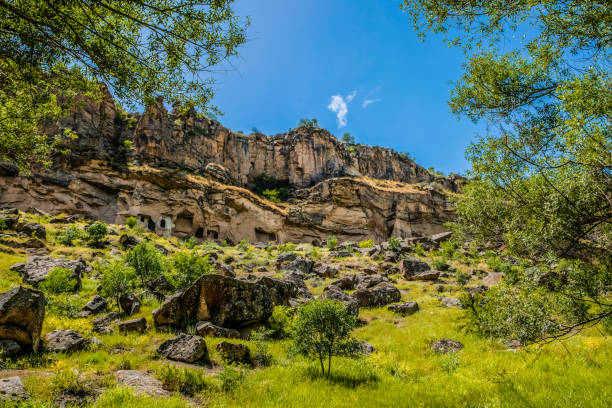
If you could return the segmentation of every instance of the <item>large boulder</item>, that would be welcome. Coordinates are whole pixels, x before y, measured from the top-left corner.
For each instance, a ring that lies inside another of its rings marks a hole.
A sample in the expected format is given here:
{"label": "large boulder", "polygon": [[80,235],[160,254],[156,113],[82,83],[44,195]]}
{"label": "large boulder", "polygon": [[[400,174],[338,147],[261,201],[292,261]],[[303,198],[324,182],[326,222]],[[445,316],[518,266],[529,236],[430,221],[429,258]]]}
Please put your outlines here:
{"label": "large boulder", "polygon": [[268,288],[260,284],[244,281],[215,274],[206,274],[201,277],[189,288],[184,292],[170,296],[160,307],[153,312],[154,321],[157,326],[178,325],[185,319],[209,321],[216,325],[236,329],[256,323],[266,321],[271,314],[274,305]]}
{"label": "large boulder", "polygon": [[132,388],[135,395],[148,395],[154,397],[168,397],[172,394],[163,388],[163,383],[151,374],[143,371],[131,370],[118,370],[115,374],[118,383],[123,386]]}
{"label": "large boulder", "polygon": [[39,291],[23,287],[17,287],[0,294],[0,339],[8,339],[17,342],[23,351],[38,351],[39,347],[41,333],[45,312],[45,298],[43,293]]}
{"label": "large boulder", "polygon": [[19,219],[19,215],[17,214],[0,214],[0,220],[2,220],[7,228],[11,230],[15,228],[15,227],[18,223]]}
{"label": "large boulder", "polygon": [[158,353],[168,359],[190,363],[201,362],[208,362],[209,360],[207,347],[203,337],[184,334],[182,334],[177,337],[166,341],[160,345],[157,351]]}
{"label": "large boulder", "polygon": [[119,243],[123,249],[127,250],[132,248],[139,244],[142,240],[141,238],[132,235],[126,234],[122,235],[119,240]]}
{"label": "large boulder", "polygon": [[298,255],[297,257],[286,265],[282,266],[282,268],[287,270],[292,271],[300,272],[307,275],[313,271],[314,262]]}
{"label": "large boulder", "polygon": [[377,274],[370,275],[368,274],[363,273],[355,275],[356,289],[366,289],[377,285],[383,282],[388,282],[389,280],[384,276]]}
{"label": "large boulder", "polygon": [[297,292],[297,296],[308,299],[312,298],[312,294],[306,285],[304,281],[306,277],[305,277],[304,273],[297,271],[289,271],[284,274],[285,280],[295,285]]}
{"label": "large boulder", "polygon": [[349,295],[337,286],[335,285],[330,285],[326,287],[320,297],[320,299],[331,299],[336,300],[342,302],[346,306],[347,310],[350,314],[354,316],[358,316],[359,312],[359,303],[357,299]]}
{"label": "large boulder", "polygon": [[356,290],[352,295],[358,302],[360,307],[370,307],[381,306],[397,302],[401,300],[401,292],[394,286],[387,282],[382,282],[370,288]]}
{"label": "large boulder", "polygon": [[86,263],[82,260],[68,260],[53,258],[45,256],[32,256],[27,261],[25,265],[22,269],[23,281],[31,285],[36,286],[42,281],[46,279],[51,271],[57,267],[65,268],[72,271],[72,279],[77,280],[76,290],[80,289],[81,285],[81,278],[87,267]]}
{"label": "large boulder", "polygon": [[284,252],[280,254],[279,254],[276,261],[276,265],[277,269],[279,269],[283,268],[283,265],[293,261],[294,260],[298,257],[298,254],[297,254],[293,252]]}
{"label": "large boulder", "polygon": [[409,258],[402,259],[400,263],[400,271],[402,275],[405,279],[411,279],[415,275],[419,273],[425,272],[431,270],[428,264],[413,257],[407,257]]}
{"label": "large boulder", "polygon": [[447,297],[441,297],[440,300],[443,306],[449,308],[462,308],[462,303],[459,299],[455,298]]}
{"label": "large boulder", "polygon": [[133,319],[125,321],[118,323],[117,327],[120,333],[125,334],[133,332],[142,333],[147,330],[147,324],[146,320],[143,316],[142,318]]}
{"label": "large boulder", "polygon": [[92,320],[93,331],[100,334],[111,334],[113,331],[109,326],[120,319],[120,315],[117,311],[113,311],[104,316],[96,318]]}
{"label": "large boulder", "polygon": [[9,339],[2,339],[0,342],[0,359],[12,357],[18,355],[21,351],[21,346],[16,341]]}
{"label": "large boulder", "polygon": [[406,277],[407,280],[414,280],[429,281],[433,281],[437,280],[440,276],[440,272],[431,270],[424,272],[415,274],[409,277]]}
{"label": "large boulder", "polygon": [[108,304],[107,300],[103,298],[103,297],[99,295],[95,295],[83,308],[82,310],[91,314],[97,314],[103,312],[106,308]]}
{"label": "large boulder", "polygon": [[[20,377],[14,376],[0,379],[0,402],[5,401],[12,401],[25,400],[29,398],[29,397],[22,382]],[[11,403],[9,406],[13,406]]]}
{"label": "large boulder", "polygon": [[54,352],[73,352],[86,349],[89,345],[89,343],[81,334],[74,330],[56,329],[49,333],[45,337],[45,346],[47,351]]}
{"label": "large boulder", "polygon": [[388,310],[389,310],[395,313],[400,314],[403,316],[407,316],[416,313],[419,309],[418,303],[414,301],[403,303],[397,304],[393,304],[388,306]]}
{"label": "large boulder", "polygon": [[119,297],[119,304],[124,313],[129,316],[136,314],[140,311],[141,304],[135,294],[130,292],[123,294]]}
{"label": "large boulder", "polygon": [[240,334],[237,330],[224,328],[224,327],[217,326],[209,322],[202,321],[196,324],[196,331],[200,337],[212,337],[235,338],[241,338]]}
{"label": "large boulder", "polygon": [[254,364],[253,363],[249,347],[243,344],[229,343],[231,342],[223,341],[218,343],[216,347],[217,350],[221,355],[224,361],[231,363],[250,365]]}
{"label": "large boulder", "polygon": [[36,223],[25,223],[17,227],[19,231],[25,234],[29,237],[34,237],[42,239],[46,239],[46,229],[43,225]]}
{"label": "large boulder", "polygon": [[316,275],[323,278],[335,278],[339,273],[338,269],[334,266],[330,264],[324,263],[320,263],[315,265],[313,269],[313,270]]}
{"label": "large boulder", "polygon": [[272,302],[276,305],[282,305],[286,306],[289,305],[289,301],[298,295],[298,289],[294,282],[264,276],[257,279],[254,283],[265,286],[269,289]]}

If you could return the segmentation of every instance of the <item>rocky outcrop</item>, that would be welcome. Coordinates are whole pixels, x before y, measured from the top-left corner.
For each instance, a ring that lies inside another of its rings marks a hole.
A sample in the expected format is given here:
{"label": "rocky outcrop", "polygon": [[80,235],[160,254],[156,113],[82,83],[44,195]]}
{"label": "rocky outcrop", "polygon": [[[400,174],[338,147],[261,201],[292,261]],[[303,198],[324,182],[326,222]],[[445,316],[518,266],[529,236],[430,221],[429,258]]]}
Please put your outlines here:
{"label": "rocky outcrop", "polygon": [[52,331],[45,336],[45,347],[48,352],[57,352],[59,353],[64,352],[68,353],[86,349],[89,345],[89,343],[81,334],[74,330],[57,329]]}
{"label": "rocky outcrop", "polygon": [[[12,377],[0,379],[0,401],[14,401],[25,400],[29,398],[25,388],[19,376]],[[10,404],[8,406],[14,406],[16,405]],[[15,406],[19,406],[18,404]]]}
{"label": "rocky outcrop", "polygon": [[266,321],[272,312],[273,304],[269,290],[266,286],[214,274],[202,275],[188,290],[169,297],[160,307],[152,312],[156,326],[178,325],[186,319],[201,321],[209,321],[218,326],[237,329],[256,323]]}
{"label": "rocky outcrop", "polygon": [[159,354],[170,360],[180,361],[188,363],[203,362],[208,362],[209,359],[207,347],[205,341],[201,337],[186,334],[182,334],[177,337],[166,341],[160,345],[157,351]]}
{"label": "rocky outcrop", "polygon": [[20,272],[23,276],[23,282],[36,286],[41,282],[46,279],[50,272],[55,268],[65,268],[71,270],[72,272],[71,278],[77,282],[75,289],[79,289],[81,285],[81,278],[86,269],[86,265],[84,261],[80,260],[68,260],[53,258],[45,256],[32,256],[27,261],[25,265],[20,269]]}
{"label": "rocky outcrop", "polygon": [[407,316],[416,313],[419,309],[418,303],[414,301],[398,304],[393,304],[388,306],[388,310],[403,316]]}
{"label": "rocky outcrop", "polygon": [[249,347],[243,344],[229,343],[231,342],[223,341],[217,344],[216,348],[222,357],[225,362],[231,363],[251,365],[253,364]]}
{"label": "rocky outcrop", "polygon": [[136,314],[140,311],[141,304],[135,294],[130,292],[123,294],[119,297],[119,304],[123,312],[128,316]]}
{"label": "rocky outcrop", "polygon": [[198,322],[196,325],[196,331],[200,337],[213,337],[236,338],[240,338],[240,334],[237,330],[224,328],[213,324],[209,322]]}
{"label": "rocky outcrop", "polygon": [[0,294],[0,339],[8,339],[18,343],[22,351],[38,351],[40,342],[40,338],[45,312],[45,299],[42,292],[23,287],[17,287]]}
{"label": "rocky outcrop", "polygon": [[354,292],[352,296],[354,298],[358,301],[360,307],[370,307],[381,306],[396,302],[398,302],[401,298],[401,293],[396,287],[386,282],[382,282],[370,288],[359,289]]}

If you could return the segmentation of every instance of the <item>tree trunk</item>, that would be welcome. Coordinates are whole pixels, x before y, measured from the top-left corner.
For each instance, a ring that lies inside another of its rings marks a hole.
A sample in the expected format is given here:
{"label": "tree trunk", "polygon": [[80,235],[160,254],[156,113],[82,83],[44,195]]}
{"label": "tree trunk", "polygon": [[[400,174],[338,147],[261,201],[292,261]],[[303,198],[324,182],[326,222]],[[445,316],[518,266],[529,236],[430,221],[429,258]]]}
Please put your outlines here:
{"label": "tree trunk", "polygon": [[319,358],[322,372],[323,377],[325,377],[325,371],[324,367],[323,358]]}

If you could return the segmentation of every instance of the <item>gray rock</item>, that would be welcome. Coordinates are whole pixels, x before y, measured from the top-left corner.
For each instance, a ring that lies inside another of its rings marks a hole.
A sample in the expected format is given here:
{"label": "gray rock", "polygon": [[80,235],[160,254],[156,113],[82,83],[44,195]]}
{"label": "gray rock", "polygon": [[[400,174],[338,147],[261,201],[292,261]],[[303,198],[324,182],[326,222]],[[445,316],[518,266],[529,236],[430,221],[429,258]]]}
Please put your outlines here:
{"label": "gray rock", "polygon": [[212,337],[235,338],[240,338],[240,334],[237,330],[224,328],[213,324],[210,322],[205,321],[201,321],[196,324],[196,331],[200,337]]}
{"label": "gray rock", "polygon": [[0,401],[10,401],[27,400],[29,397],[22,382],[20,377],[14,376],[16,377],[11,377],[0,379]]}
{"label": "gray rock", "polygon": [[18,226],[18,230],[23,233],[29,237],[34,237],[42,239],[46,239],[46,229],[43,225],[36,223],[27,223]]}
{"label": "gray rock", "polygon": [[407,257],[409,258],[402,259],[400,263],[400,271],[402,275],[405,279],[412,279],[413,276],[420,273],[430,271],[430,268],[428,264],[413,257]]}
{"label": "gray rock", "polygon": [[15,356],[19,354],[21,350],[20,345],[16,341],[9,339],[2,339],[0,342],[0,358],[7,358]]}
{"label": "gray rock", "polygon": [[414,301],[403,303],[397,304],[393,304],[388,306],[388,310],[405,316],[411,315],[417,312],[419,309],[418,303]]}
{"label": "gray rock", "polygon": [[133,332],[143,333],[147,328],[147,324],[146,320],[143,316],[142,318],[133,319],[121,322],[117,326],[120,333],[125,334]]}
{"label": "gray rock", "polygon": [[370,307],[381,306],[397,302],[401,300],[401,294],[399,290],[391,284],[386,282],[383,282],[370,288],[356,290],[351,296],[357,300],[360,307]]}
{"label": "gray rock", "polygon": [[276,265],[277,269],[281,269],[284,264],[287,264],[292,261],[296,259],[298,256],[296,253],[292,252],[284,252],[280,254],[279,254],[276,260]]}
{"label": "gray rock", "polygon": [[453,234],[452,232],[448,231],[432,235],[430,238],[431,241],[438,244],[451,238]]}
{"label": "gray rock", "polygon": [[437,341],[430,346],[431,350],[440,353],[444,353],[455,352],[464,348],[463,344],[457,341],[450,339],[446,338]]}
{"label": "gray rock", "polygon": [[342,302],[346,306],[347,310],[350,314],[354,316],[358,316],[359,312],[359,304],[358,300],[353,297],[349,295],[337,286],[333,285],[329,285],[329,286],[325,288],[320,298],[323,299],[331,299],[336,300]]}
{"label": "gray rock", "polygon": [[114,331],[108,326],[111,324],[119,320],[121,315],[117,312],[111,312],[105,316],[93,319],[92,323],[93,327],[93,331],[100,334],[110,334]]}
{"label": "gray rock", "polygon": [[83,350],[87,348],[89,344],[89,342],[83,338],[81,334],[74,330],[56,329],[49,333],[45,336],[46,350],[50,352],[73,352]]}
{"label": "gray rock", "polygon": [[17,342],[24,352],[35,351],[39,349],[40,338],[45,312],[45,298],[43,293],[39,291],[23,287],[16,287],[0,294],[0,339],[8,339]]}
{"label": "gray rock", "polygon": [[289,271],[294,271],[302,273],[306,275],[312,272],[314,262],[298,255],[296,258],[286,265],[285,264],[282,268]]}
{"label": "gray rock", "polygon": [[369,274],[362,273],[355,275],[355,281],[357,289],[366,289],[377,285],[382,282],[388,282],[388,278],[378,274],[371,275]]}
{"label": "gray rock", "polygon": [[356,352],[363,355],[369,355],[375,352],[375,348],[369,343],[366,342],[362,340],[356,339],[355,342]]}
{"label": "gray rock", "polygon": [[306,276],[302,273],[297,271],[290,271],[284,274],[285,280],[292,283],[296,288],[297,292],[297,296],[308,299],[312,298],[312,295],[308,288],[304,282]]}
{"label": "gray rock", "polygon": [[134,247],[139,244],[142,240],[141,238],[127,234],[120,236],[119,243],[124,250],[133,248]]}
{"label": "gray rock", "polygon": [[53,258],[45,256],[32,256],[27,261],[23,269],[23,282],[36,286],[42,281],[46,279],[51,271],[52,270],[57,267],[66,268],[72,271],[72,275],[71,278],[77,281],[77,284],[75,290],[79,290],[81,286],[81,278],[86,269],[86,263],[82,260],[68,260]]}
{"label": "gray rock", "polygon": [[157,351],[161,355],[170,360],[181,361],[189,363],[202,362],[208,362],[209,360],[207,347],[203,337],[184,334],[178,335],[178,337],[168,340],[161,344]]}
{"label": "gray rock", "polygon": [[462,304],[460,300],[455,298],[445,297],[441,297],[440,300],[443,306],[449,308],[462,308]]}
{"label": "gray rock", "polygon": [[152,375],[143,371],[131,370],[118,370],[115,374],[118,383],[123,386],[133,388],[135,395],[147,395],[155,397],[169,397],[171,393],[163,389],[163,383]]}
{"label": "gray rock", "polygon": [[282,305],[286,306],[289,305],[290,300],[298,296],[298,289],[296,284],[291,281],[283,280],[266,276],[255,279],[255,283],[261,285],[266,286],[269,290],[272,302],[276,305]]}
{"label": "gray rock", "polygon": [[218,343],[216,347],[217,351],[221,354],[223,360],[229,363],[233,363],[251,365],[253,364],[249,347],[243,344],[238,344],[232,343],[225,341],[221,341],[223,342]]}
{"label": "gray rock", "polygon": [[338,274],[339,272],[337,268],[332,265],[324,263],[320,263],[319,265],[315,264],[313,270],[316,275],[323,278],[335,278]]}
{"label": "gray rock", "polygon": [[119,297],[119,303],[121,308],[126,315],[130,316],[136,314],[140,311],[141,304],[135,294],[130,292],[123,294]]}
{"label": "gray rock", "polygon": [[338,287],[341,289],[346,290],[350,290],[354,288],[356,283],[355,275],[351,274],[348,274],[335,281],[330,284]]}
{"label": "gray rock", "polygon": [[97,314],[103,312],[106,308],[108,304],[107,300],[102,297],[98,295],[95,295],[83,308],[82,310],[88,312],[92,314]]}
{"label": "gray rock", "polygon": [[440,272],[438,271],[427,271],[429,272],[424,272],[413,275],[405,279],[409,280],[413,280],[430,281],[437,280],[440,276]]}

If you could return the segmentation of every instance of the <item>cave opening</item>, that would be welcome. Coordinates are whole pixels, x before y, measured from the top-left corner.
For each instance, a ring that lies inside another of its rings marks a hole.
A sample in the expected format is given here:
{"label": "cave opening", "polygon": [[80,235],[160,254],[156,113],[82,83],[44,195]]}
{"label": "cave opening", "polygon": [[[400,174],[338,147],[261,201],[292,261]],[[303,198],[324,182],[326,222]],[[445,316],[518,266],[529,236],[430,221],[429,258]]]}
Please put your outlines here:
{"label": "cave opening", "polygon": [[201,227],[200,227],[196,230],[195,235],[195,237],[198,238],[203,238],[204,236],[204,229]]}

